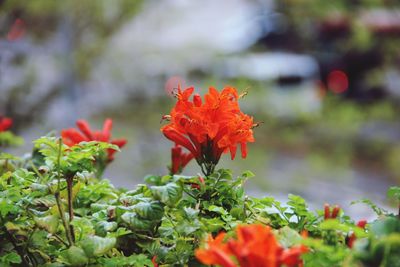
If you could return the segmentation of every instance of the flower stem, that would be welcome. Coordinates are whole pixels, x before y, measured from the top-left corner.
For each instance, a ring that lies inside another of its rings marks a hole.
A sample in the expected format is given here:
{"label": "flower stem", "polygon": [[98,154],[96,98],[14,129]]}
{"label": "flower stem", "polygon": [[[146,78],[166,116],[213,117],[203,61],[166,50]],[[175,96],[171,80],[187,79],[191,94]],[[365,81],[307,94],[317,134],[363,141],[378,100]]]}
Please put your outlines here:
{"label": "flower stem", "polygon": [[400,204],[399,202],[398,213],[398,217],[400,220]]}
{"label": "flower stem", "polygon": [[62,140],[60,137],[59,142],[59,147],[57,163],[57,180],[58,182],[57,186],[57,190],[54,195],[55,195],[57,205],[60,216],[61,219],[65,230],[69,246],[72,246],[74,243],[71,233],[66,220],[64,211],[62,205],[60,196],[61,186],[61,162],[62,144]]}
{"label": "flower stem", "polygon": [[75,240],[74,228],[73,227],[71,224],[72,221],[74,217],[73,206],[72,192],[73,186],[73,175],[72,177],[68,177],[66,178],[67,184],[68,202],[69,221],[69,228],[71,235],[73,243]]}

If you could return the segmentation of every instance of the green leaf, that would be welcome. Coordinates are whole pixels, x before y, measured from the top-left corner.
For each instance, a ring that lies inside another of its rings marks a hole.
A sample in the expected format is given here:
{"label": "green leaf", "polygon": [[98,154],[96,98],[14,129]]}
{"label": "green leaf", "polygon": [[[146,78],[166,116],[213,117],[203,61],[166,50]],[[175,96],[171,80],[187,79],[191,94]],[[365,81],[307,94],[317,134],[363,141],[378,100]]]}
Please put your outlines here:
{"label": "green leaf", "polygon": [[36,223],[40,228],[44,229],[50,233],[54,234],[55,232],[56,234],[59,224],[59,220],[58,216],[52,215],[48,215],[50,216],[42,217],[35,217],[34,219]]}
{"label": "green leaf", "polygon": [[388,197],[396,199],[398,201],[400,201],[400,187],[396,186],[392,186],[394,187],[390,187],[387,193]]}
{"label": "green leaf", "polygon": [[72,246],[67,250],[66,255],[66,257],[69,263],[73,266],[83,266],[87,264],[89,259],[88,258],[85,253],[85,251],[81,248],[76,246]]}
{"label": "green leaf", "polygon": [[107,235],[108,232],[112,232],[116,230],[118,228],[118,224],[115,222],[99,221],[101,222],[96,223],[95,228],[95,230],[96,234],[103,237]]}
{"label": "green leaf", "polygon": [[133,206],[133,210],[141,217],[145,219],[152,220],[161,220],[161,217],[162,219],[164,213],[164,209],[161,203],[157,201],[154,201],[150,202],[141,202]]}
{"label": "green leaf", "polygon": [[336,219],[329,219],[324,221],[320,223],[320,229],[325,230],[335,230],[344,232],[348,232],[353,228],[349,226],[341,223]]}
{"label": "green leaf", "polygon": [[141,254],[137,254],[139,255],[132,255],[128,257],[122,256],[117,256],[110,258],[103,258],[99,259],[99,263],[101,263],[101,266],[108,267],[115,267],[113,266],[126,267],[131,266],[136,267],[153,266],[153,264],[150,259],[148,259],[145,255]]}
{"label": "green leaf", "polygon": [[374,203],[371,200],[365,198],[355,201],[353,201],[352,200],[351,205],[361,203],[365,204],[371,208],[378,216],[389,213],[384,209],[379,207]]}
{"label": "green leaf", "polygon": [[213,205],[212,205],[208,207],[208,210],[211,211],[215,212],[221,215],[227,215],[228,213],[224,208]]}
{"label": "green leaf", "polygon": [[80,242],[79,243],[80,247],[84,250],[85,254],[90,258],[96,256],[101,256],[103,255],[111,249],[115,247],[116,243],[116,238],[112,237],[112,238],[103,237],[95,236],[88,236],[85,238]]}
{"label": "green leaf", "polygon": [[255,175],[254,173],[248,170],[244,172],[243,172],[241,176],[242,177],[248,179],[254,177]]}
{"label": "green leaf", "polygon": [[224,228],[225,224],[226,223],[219,218],[213,218],[209,219],[205,218],[202,218],[201,220],[205,227],[207,232],[210,232],[215,233],[219,231]]}
{"label": "green leaf", "polygon": [[137,213],[131,212],[125,212],[121,217],[121,218],[124,222],[128,224],[129,228],[134,231],[149,231],[153,229],[155,225],[156,222],[144,219],[140,217]]}
{"label": "green leaf", "polygon": [[372,222],[370,227],[373,233],[378,237],[386,236],[392,233],[399,232],[400,232],[400,220],[397,218],[391,217],[387,217],[387,218],[379,220]]}
{"label": "green leaf", "polygon": [[284,247],[288,248],[299,243],[301,239],[301,237],[298,232],[294,230],[287,226],[282,227],[284,228],[279,229],[278,233],[279,233],[278,237],[279,243],[283,245]]}
{"label": "green leaf", "polygon": [[78,237],[78,240],[83,239],[81,238],[87,235],[91,235],[95,233],[95,231],[92,223],[89,219],[88,217],[75,217],[74,220],[71,221],[71,225],[74,227],[76,236]]}
{"label": "green leaf", "polygon": [[23,144],[24,142],[23,138],[17,136],[12,133],[13,132],[7,131],[3,131],[5,132],[0,132],[0,146],[18,146]]}
{"label": "green leaf", "polygon": [[21,257],[15,252],[11,252],[1,256],[0,257],[0,263],[2,263],[7,266],[10,264],[18,264],[22,262]]}
{"label": "green leaf", "polygon": [[150,189],[155,199],[160,201],[165,204],[171,207],[175,206],[182,196],[182,187],[175,183],[169,183],[163,186],[151,186]]}
{"label": "green leaf", "polygon": [[13,155],[6,153],[2,152],[4,153],[0,153],[0,160],[19,160],[21,159]]}
{"label": "green leaf", "polygon": [[160,185],[162,184],[161,180],[161,176],[151,175],[147,175],[144,179],[146,183],[154,185]]}
{"label": "green leaf", "polygon": [[32,205],[37,206],[41,206],[46,207],[48,208],[56,205],[56,200],[54,196],[55,195],[46,195],[46,196],[38,198],[36,198],[32,201]]}
{"label": "green leaf", "polygon": [[14,213],[18,212],[18,208],[9,201],[3,198],[0,198],[0,215],[4,217],[8,215],[10,213]]}

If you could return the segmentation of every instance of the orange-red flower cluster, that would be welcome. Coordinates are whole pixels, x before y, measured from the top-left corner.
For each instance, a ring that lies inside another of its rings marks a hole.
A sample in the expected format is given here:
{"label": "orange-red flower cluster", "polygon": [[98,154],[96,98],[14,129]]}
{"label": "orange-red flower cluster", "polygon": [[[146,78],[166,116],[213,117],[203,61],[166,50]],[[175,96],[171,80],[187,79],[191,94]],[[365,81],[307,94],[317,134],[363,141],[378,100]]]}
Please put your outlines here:
{"label": "orange-red flower cluster", "polygon": [[306,247],[302,245],[295,246],[289,249],[282,248],[276,239],[270,227],[257,224],[238,227],[236,228],[237,238],[233,239],[225,240],[225,233],[219,233],[215,239],[210,235],[205,248],[197,249],[195,252],[197,259],[204,264],[210,265],[214,264],[224,267],[278,267],[284,265],[288,267],[302,266],[302,262],[301,255],[309,251]]}
{"label": "orange-red flower cluster", "polygon": [[7,117],[0,116],[0,132],[6,131],[7,130],[11,127],[13,122],[11,118],[7,118]]}
{"label": "orange-red flower cluster", "polygon": [[172,163],[171,161],[170,171],[171,175],[177,174],[181,173],[183,169],[193,158],[194,157],[192,153],[184,153],[181,146],[176,144],[171,150],[171,157]]}
{"label": "orange-red flower cluster", "polygon": [[216,165],[221,157],[222,153],[230,151],[232,160],[235,158],[237,148],[240,144],[243,159],[247,154],[247,142],[254,142],[252,127],[254,127],[253,118],[241,112],[238,102],[239,96],[235,88],[230,87],[226,87],[220,92],[213,88],[209,88],[209,92],[204,96],[204,100],[197,94],[192,95],[194,91],[193,86],[182,91],[178,88],[177,97],[178,100],[175,106],[171,111],[169,116],[164,116],[170,118],[170,123],[162,127],[161,130],[166,137],[177,144],[182,146],[189,150],[200,165],[204,164],[208,168]]}
{"label": "orange-red flower cluster", "polygon": [[[84,141],[88,142],[89,141],[97,141],[110,143],[116,145],[120,148],[124,146],[127,142],[126,139],[117,139],[111,140],[112,119],[106,119],[104,123],[102,131],[92,131],[88,123],[84,120],[79,120],[75,123],[80,131],[80,133],[77,129],[73,128],[62,130],[61,133],[63,143],[69,146],[72,146]],[[114,158],[114,153],[117,151],[113,149],[108,149],[108,161],[111,162]]]}

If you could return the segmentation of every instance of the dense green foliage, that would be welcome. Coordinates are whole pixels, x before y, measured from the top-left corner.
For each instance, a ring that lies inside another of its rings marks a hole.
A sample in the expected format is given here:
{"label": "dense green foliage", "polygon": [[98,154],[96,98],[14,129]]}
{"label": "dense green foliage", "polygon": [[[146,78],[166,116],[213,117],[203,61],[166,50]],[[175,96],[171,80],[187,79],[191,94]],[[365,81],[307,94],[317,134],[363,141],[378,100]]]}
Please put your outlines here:
{"label": "dense green foliage", "polygon": [[[200,266],[193,253],[208,233],[229,232],[239,224],[261,223],[270,225],[275,229],[279,242],[286,248],[302,242],[312,250],[304,256],[305,266],[399,266],[400,244],[400,220],[394,215],[375,207],[379,214],[379,218],[367,225],[367,231],[355,226],[355,222],[341,211],[336,219],[325,220],[323,211],[310,212],[301,196],[289,195],[286,205],[270,197],[254,198],[245,195],[243,184],[254,175],[248,171],[234,179],[230,170],[220,169],[202,181],[198,176],[149,176],[145,178],[146,184],[140,184],[134,190],[116,189],[106,180],[99,180],[96,176],[96,161],[110,144],[95,142],[88,142],[69,148],[60,143],[60,139],[53,137],[43,137],[35,141],[33,156],[20,159],[7,154],[1,154],[0,201],[0,261],[3,266],[153,266],[151,259],[155,256],[158,263],[163,266],[179,265]],[[346,239],[354,232],[358,238],[352,250],[346,244]],[[399,200],[399,187],[389,189],[390,196]],[[300,237],[303,230],[308,232],[308,238]]]}

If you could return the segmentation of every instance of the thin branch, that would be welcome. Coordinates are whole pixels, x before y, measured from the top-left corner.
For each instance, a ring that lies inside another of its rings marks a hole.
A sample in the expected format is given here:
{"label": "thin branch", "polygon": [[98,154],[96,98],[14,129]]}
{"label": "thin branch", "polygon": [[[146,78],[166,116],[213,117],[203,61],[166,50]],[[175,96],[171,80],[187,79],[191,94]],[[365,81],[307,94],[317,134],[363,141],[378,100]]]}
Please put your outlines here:
{"label": "thin branch", "polygon": [[58,179],[57,192],[53,195],[55,195],[57,205],[60,215],[63,225],[65,229],[66,235],[69,245],[70,247],[74,244],[65,216],[65,214],[63,210],[61,201],[60,197],[61,185],[61,160],[62,144],[62,140],[60,137],[59,142],[59,147],[57,163],[57,181]]}

